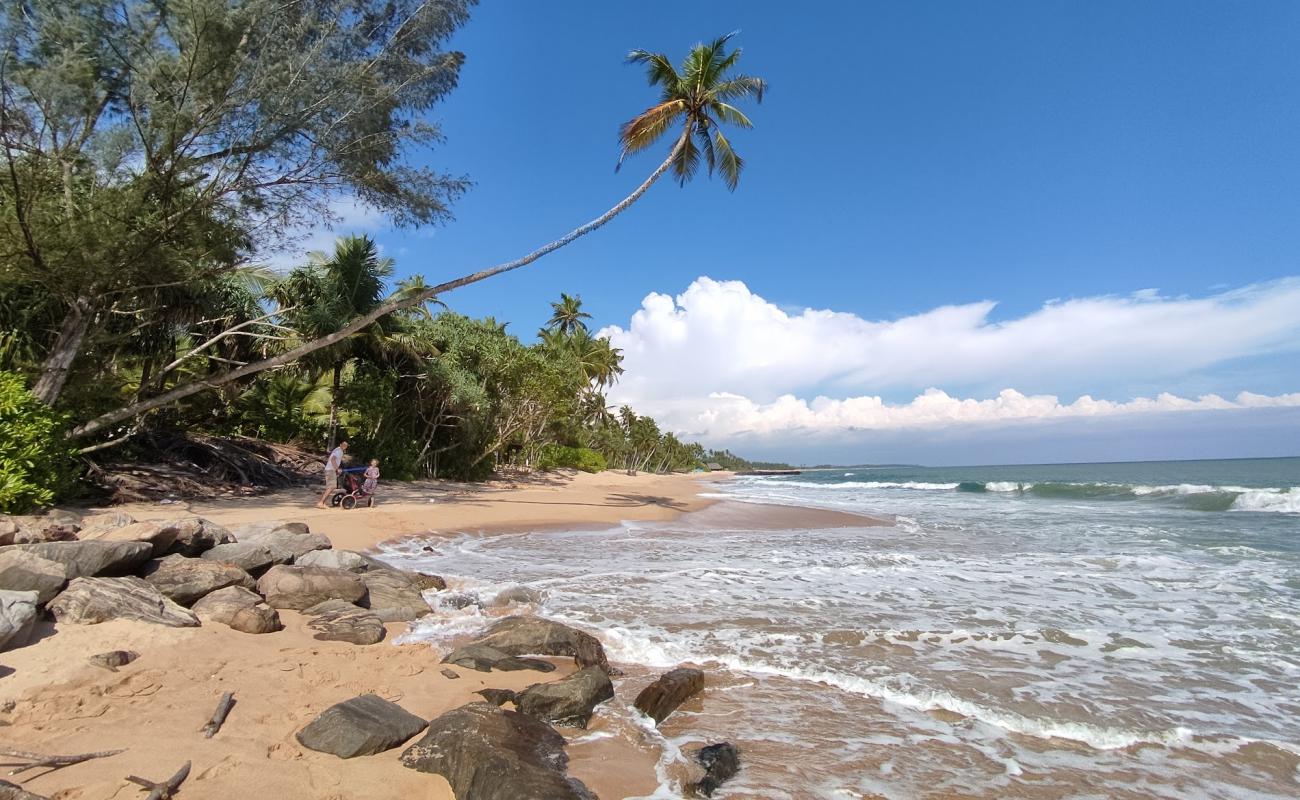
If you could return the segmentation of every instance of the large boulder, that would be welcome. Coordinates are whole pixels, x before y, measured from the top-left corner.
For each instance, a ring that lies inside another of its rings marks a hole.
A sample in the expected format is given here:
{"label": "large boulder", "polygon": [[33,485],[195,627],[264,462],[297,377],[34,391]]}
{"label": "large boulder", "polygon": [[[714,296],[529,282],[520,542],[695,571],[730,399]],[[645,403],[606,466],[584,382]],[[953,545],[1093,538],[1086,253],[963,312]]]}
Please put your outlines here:
{"label": "large boulder", "polygon": [[702,774],[687,781],[685,787],[688,796],[709,797],[726,781],[737,774],[740,768],[740,752],[734,745],[728,742],[721,742],[687,752],[695,766],[695,771]]}
{"label": "large boulder", "polygon": [[384,638],[385,632],[383,621],[376,615],[367,609],[363,609],[341,600],[333,599],[325,601],[305,610],[303,614],[309,618],[308,627],[316,632],[313,638],[325,641],[343,641],[361,645],[376,644]]}
{"label": "large boulder", "polygon": [[445,777],[458,800],[595,800],[595,796],[579,781],[566,775],[568,759],[563,738],[547,724],[527,715],[479,702],[454,709],[431,721],[424,736],[401,754],[402,763],[409,768]]}
{"label": "large boulder", "polygon": [[0,545],[34,543],[52,541],[75,541],[80,528],[79,519],[71,513],[52,510],[44,514],[28,516],[16,516],[0,515]]}
{"label": "large boulder", "polygon": [[355,573],[360,573],[370,568],[370,564],[362,554],[353,551],[330,549],[317,549],[296,557],[293,563],[300,566],[312,566],[339,569]]}
{"label": "large boulder", "polygon": [[510,616],[503,619],[491,626],[475,643],[489,646],[511,655],[538,654],[572,656],[579,667],[598,666],[609,673],[608,659],[599,640],[589,634],[566,625],[539,617]]}
{"label": "large boulder", "polygon": [[0,591],[0,651],[23,646],[28,643],[35,624],[37,613],[38,594],[34,591]]}
{"label": "large boulder", "polygon": [[59,622],[73,624],[95,624],[115,619],[129,619],[172,627],[191,627],[199,625],[199,620],[192,612],[169,599],[144,580],[134,577],[117,578],[74,578],[65,590],[49,603],[48,608]]}
{"label": "large boulder", "polygon": [[262,634],[278,631],[283,628],[278,612],[264,603],[261,596],[241,586],[231,586],[211,592],[193,604],[192,610],[203,623],[218,622],[241,632],[252,634]]}
{"label": "large boulder", "polygon": [[373,694],[365,694],[332,706],[296,734],[296,738],[303,746],[316,751],[330,753],[344,759],[375,754],[398,746],[427,728],[427,722],[402,708]]}
{"label": "large boulder", "polygon": [[487,645],[472,643],[456,649],[444,658],[442,663],[447,663],[483,672],[489,672],[494,669],[504,671],[517,671],[529,669],[546,672],[554,671],[555,665],[540,659],[516,657]]}
{"label": "large boulder", "polygon": [[152,555],[152,546],[149,542],[127,541],[62,541],[15,545],[0,548],[0,553],[13,551],[29,553],[48,560],[59,562],[66,567],[68,578],[110,576],[120,576],[132,573]]}
{"label": "large boulder", "polygon": [[411,621],[431,613],[431,608],[422,595],[421,584],[413,573],[384,568],[380,569],[370,569],[359,574],[367,589],[370,609],[386,622]]}
{"label": "large boulder", "polygon": [[236,586],[252,590],[256,585],[254,579],[245,571],[231,564],[198,558],[188,558],[178,554],[147,562],[142,573],[143,577],[163,594],[181,605],[190,606],[206,595],[216,590],[232,586]]}
{"label": "large boulder", "polygon": [[305,522],[297,521],[284,521],[275,520],[271,521],[245,523],[229,529],[230,533],[239,541],[251,541],[261,536],[275,532],[284,532],[296,534],[305,534],[310,532],[309,526]]}
{"label": "large boulder", "polygon": [[285,565],[271,567],[257,582],[257,589],[271,607],[298,610],[304,610],[327,600],[336,599],[351,603],[365,603],[367,596],[366,584],[357,575],[341,570],[322,567],[309,567]]}
{"label": "large boulder", "polygon": [[634,702],[635,708],[653,719],[656,724],[660,723],[688,698],[704,689],[704,674],[701,670],[692,668],[678,668],[666,673],[640,692]]}
{"label": "large boulder", "polygon": [[515,702],[520,711],[535,717],[563,725],[586,728],[596,705],[614,697],[614,688],[607,673],[598,666],[591,666],[578,671],[558,681],[531,685],[516,695]]}
{"label": "large boulder", "polygon": [[96,538],[110,530],[127,526],[136,522],[132,516],[124,512],[116,511],[102,513],[83,517],[80,522],[80,538]]}
{"label": "large boulder", "polygon": [[148,521],[132,523],[122,527],[109,529],[92,537],[83,534],[79,537],[83,540],[108,541],[147,542],[153,546],[153,555],[162,555],[174,544],[178,531],[176,527],[157,522]]}
{"label": "large boulder", "polygon": [[62,590],[68,579],[66,567],[61,563],[49,560],[30,553],[17,550],[0,551],[0,590],[15,591],[33,591],[37,593],[39,604],[44,605]]}
{"label": "large boulder", "polygon": [[168,552],[181,554],[190,557],[197,557],[216,546],[236,542],[234,536],[225,528],[206,519],[198,517],[186,517],[167,521],[163,524],[174,529],[176,533],[174,541]]}
{"label": "large boulder", "polygon": [[268,547],[280,559],[285,563],[293,563],[296,559],[314,551],[332,548],[330,540],[321,534],[297,533],[280,530],[276,530],[253,536],[236,537],[240,543],[262,545]]}
{"label": "large boulder", "polygon": [[267,545],[251,542],[247,543],[231,542],[216,545],[200,554],[202,559],[231,564],[251,574],[258,574],[273,566],[287,563],[293,559],[292,553],[284,550],[274,551]]}

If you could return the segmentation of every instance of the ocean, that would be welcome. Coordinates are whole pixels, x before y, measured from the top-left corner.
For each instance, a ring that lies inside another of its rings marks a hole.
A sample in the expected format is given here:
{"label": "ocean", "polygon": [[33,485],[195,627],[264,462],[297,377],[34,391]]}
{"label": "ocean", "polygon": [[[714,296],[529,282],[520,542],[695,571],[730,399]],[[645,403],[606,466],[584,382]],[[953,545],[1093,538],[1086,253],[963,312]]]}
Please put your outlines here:
{"label": "ocean", "polygon": [[[628,736],[656,747],[660,798],[677,797],[683,748],[726,739],[741,747],[744,771],[715,798],[1295,798],[1300,790],[1300,459],[1282,459],[942,468],[863,467],[727,480],[708,489],[723,503],[666,523],[627,523],[618,528],[448,537],[395,544],[385,556],[453,579],[446,611],[418,623],[406,637],[442,647],[482,626],[499,590],[528,586],[538,599],[526,609],[598,632],[611,658],[625,670],[616,700],[600,707],[593,736]],[[637,689],[664,669],[688,662],[705,667],[709,684],[703,702],[690,703],[655,731],[627,708]],[[824,511],[877,517],[882,525]]]}

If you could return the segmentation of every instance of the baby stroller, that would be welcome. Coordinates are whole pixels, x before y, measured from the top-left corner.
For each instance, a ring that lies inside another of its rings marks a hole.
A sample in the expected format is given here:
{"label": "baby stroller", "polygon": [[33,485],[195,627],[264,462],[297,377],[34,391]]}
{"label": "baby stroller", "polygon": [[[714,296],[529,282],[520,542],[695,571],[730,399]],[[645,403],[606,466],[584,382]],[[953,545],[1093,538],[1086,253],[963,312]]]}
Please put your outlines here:
{"label": "baby stroller", "polygon": [[341,487],[337,489],[331,497],[330,503],[332,507],[341,507],[345,510],[349,510],[355,507],[360,502],[364,502],[367,507],[373,506],[374,500],[373,494],[366,492],[364,486],[363,475],[365,467],[343,469],[340,474]]}

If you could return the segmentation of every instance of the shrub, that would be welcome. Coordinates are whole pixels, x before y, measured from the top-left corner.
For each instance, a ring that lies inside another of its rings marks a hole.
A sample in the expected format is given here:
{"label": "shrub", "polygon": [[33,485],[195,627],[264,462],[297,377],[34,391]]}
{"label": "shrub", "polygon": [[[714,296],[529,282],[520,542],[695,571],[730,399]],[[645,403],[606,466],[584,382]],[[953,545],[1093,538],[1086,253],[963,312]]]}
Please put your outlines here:
{"label": "shrub", "polygon": [[25,388],[22,378],[11,372],[0,372],[0,511],[7,513],[20,513],[51,504],[69,487],[76,470],[75,450],[70,447],[65,437],[66,418],[32,396]]}
{"label": "shrub", "polygon": [[538,460],[538,469],[549,470],[560,468],[571,468],[591,473],[595,473],[603,471],[607,468],[604,456],[600,453],[589,448],[569,447],[551,444],[543,447]]}

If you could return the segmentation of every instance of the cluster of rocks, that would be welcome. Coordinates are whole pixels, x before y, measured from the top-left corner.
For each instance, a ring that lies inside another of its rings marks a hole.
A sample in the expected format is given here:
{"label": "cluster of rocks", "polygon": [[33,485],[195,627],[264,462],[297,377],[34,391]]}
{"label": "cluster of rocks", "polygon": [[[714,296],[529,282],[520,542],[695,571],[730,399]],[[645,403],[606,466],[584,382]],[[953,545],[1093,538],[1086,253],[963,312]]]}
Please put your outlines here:
{"label": "cluster of rocks", "polygon": [[331,541],[300,522],[253,523],[228,529],[198,517],[140,522],[120,512],[79,517],[65,512],[37,517],[0,517],[0,650],[25,645],[44,611],[62,624],[93,624],[120,618],[174,627],[220,624],[251,635],[281,630],[280,609],[303,611],[316,638],[372,645],[384,638],[384,622],[411,621],[432,612],[423,593],[446,588],[441,578],[396,569],[362,553],[332,549]]}
{"label": "cluster of rocks", "polygon": [[[383,640],[385,622],[410,621],[432,612],[424,593],[447,588],[441,578],[396,569],[365,554],[333,549],[329,540],[297,522],[256,523],[227,529],[197,517],[143,523],[118,512],[81,518],[66,514],[34,518],[0,517],[0,650],[23,645],[44,611],[63,624],[92,624],[120,618],[176,627],[221,624],[245,633],[263,634],[281,630],[280,610],[302,611],[315,638],[369,645]],[[501,619],[444,658],[444,663],[485,672],[523,670],[554,672],[554,664],[537,656],[571,657],[578,670],[557,681],[535,683],[522,690],[483,689],[484,698],[427,721],[374,694],[361,695],[328,708],[295,735],[302,746],[344,758],[371,755],[399,747],[421,733],[425,735],[400,753],[403,766],[444,777],[460,800],[595,800],[595,794],[568,773],[564,738],[553,726],[587,728],[597,706],[615,697],[611,668],[600,640],[584,631],[537,616],[512,616]],[[659,724],[705,685],[702,671],[683,667],[665,674],[637,695],[633,706]],[[736,748],[724,742],[694,751],[697,774],[684,787],[692,794],[706,797],[740,768]],[[127,650],[91,656],[90,662],[113,671],[138,657]]]}

